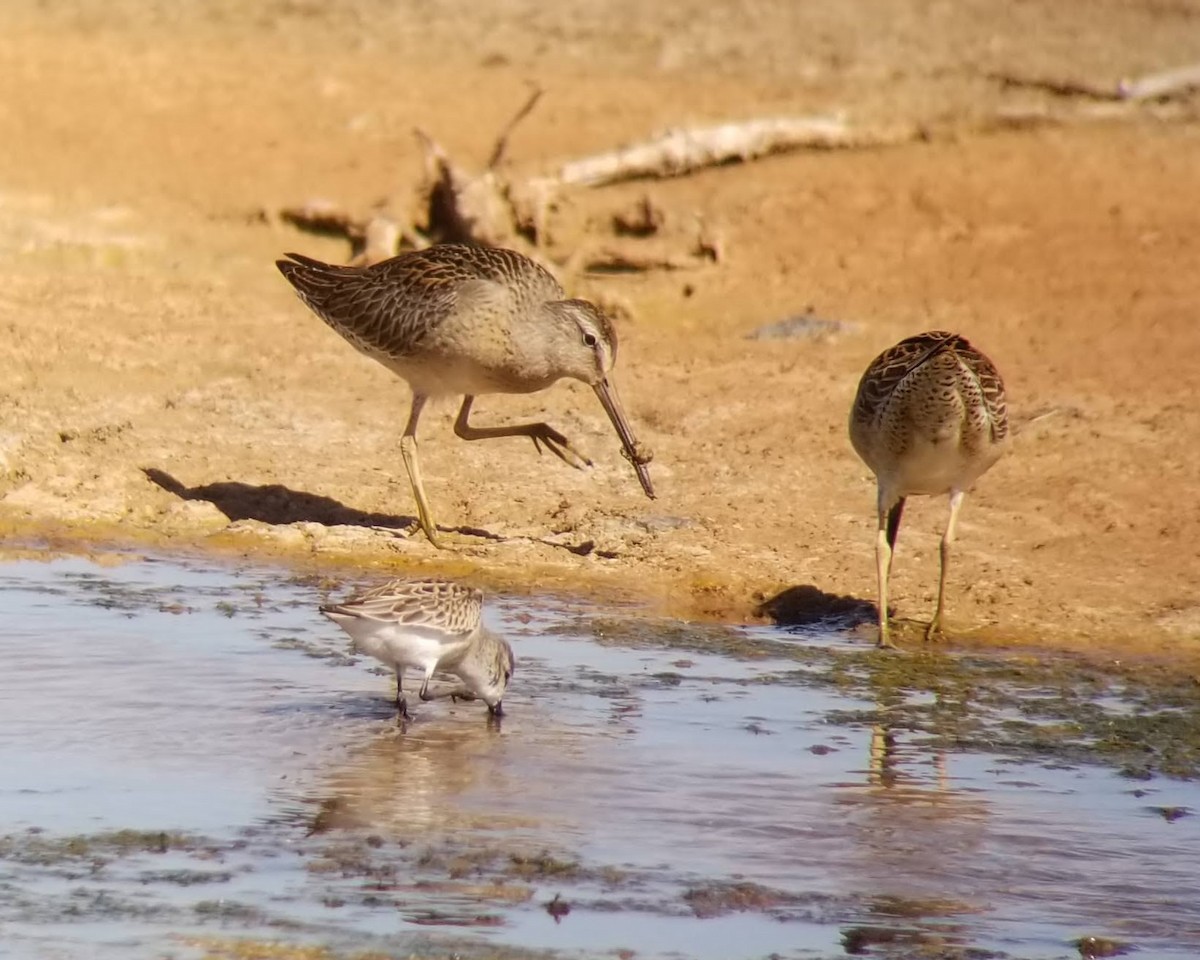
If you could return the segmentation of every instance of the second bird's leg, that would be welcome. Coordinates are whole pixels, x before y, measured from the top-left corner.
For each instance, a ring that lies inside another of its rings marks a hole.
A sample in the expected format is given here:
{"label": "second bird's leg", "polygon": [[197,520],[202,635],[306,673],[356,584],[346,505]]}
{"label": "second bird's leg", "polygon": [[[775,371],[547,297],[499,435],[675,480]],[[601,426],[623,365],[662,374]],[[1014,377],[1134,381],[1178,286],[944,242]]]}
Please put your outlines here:
{"label": "second bird's leg", "polygon": [[542,444],[566,463],[580,469],[593,465],[592,461],[574,448],[565,436],[543,422],[520,424],[502,427],[473,427],[468,421],[474,397],[468,394],[464,399],[454,425],[456,435],[465,440],[476,440],[517,436],[525,436],[531,438],[539,452]]}
{"label": "second bird's leg", "polygon": [[433,669],[427,669],[423,681],[422,685],[419,691],[419,696],[422,701],[428,701],[436,698],[434,695],[430,694],[428,689],[430,681],[433,675]]}
{"label": "second bird's leg", "polygon": [[400,715],[405,719],[411,719],[407,707],[406,699],[403,694],[402,685],[403,671],[404,667],[396,666],[396,691],[395,704]]}
{"label": "second bird's leg", "polygon": [[891,565],[894,558],[895,546],[906,500],[902,497],[892,506],[887,515],[887,540],[889,547],[889,561],[886,575],[890,582]]}
{"label": "second bird's leg", "polygon": [[454,702],[461,700],[465,702],[470,702],[478,699],[475,693],[465,686],[442,690],[435,693],[429,693],[428,700],[449,698]]}
{"label": "second bird's leg", "polygon": [[876,548],[876,559],[877,571],[879,635],[877,646],[883,648],[895,647],[890,638],[888,606],[889,583],[894,550],[904,506],[904,498],[899,499],[889,507],[885,506],[886,501],[881,493],[878,505],[878,528]]}
{"label": "second bird's leg", "polygon": [[422,701],[430,701],[449,698],[453,700],[461,699],[466,700],[476,700],[476,695],[465,686],[434,691],[428,689],[429,683],[433,676],[432,671],[427,674],[419,694]]}
{"label": "second bird's leg", "polygon": [[436,533],[436,529],[424,490],[420,471],[417,451],[416,430],[420,414],[427,399],[426,395],[413,393],[409,419],[401,439],[401,450],[418,510],[418,522],[429,540],[434,546],[439,548],[443,546]]}
{"label": "second bird's leg", "polygon": [[953,491],[950,497],[950,510],[947,525],[940,545],[940,561],[939,584],[935,612],[926,632],[926,639],[930,640],[941,631],[941,623],[944,610],[944,599],[948,566],[951,554],[957,520],[965,495],[964,491]]}

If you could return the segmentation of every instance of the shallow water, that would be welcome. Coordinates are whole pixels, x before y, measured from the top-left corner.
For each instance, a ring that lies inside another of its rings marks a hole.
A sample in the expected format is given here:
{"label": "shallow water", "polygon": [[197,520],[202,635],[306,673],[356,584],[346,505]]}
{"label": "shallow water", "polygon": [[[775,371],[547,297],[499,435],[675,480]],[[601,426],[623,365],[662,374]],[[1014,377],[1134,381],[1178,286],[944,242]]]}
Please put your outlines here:
{"label": "shallow water", "polygon": [[[0,957],[217,957],[229,942],[246,939],[432,955],[536,951],[691,958],[881,956],[1071,958],[1079,936],[1109,936],[1163,960],[1200,955],[1200,787],[1146,771],[1132,778],[1127,757],[1090,752],[1114,723],[1148,710],[1138,693],[1090,675],[1079,681],[1092,725],[1065,727],[1042,672],[964,675],[962,661],[936,682],[906,685],[888,677],[896,658],[877,658],[845,636],[660,624],[557,600],[493,599],[486,617],[513,642],[519,662],[501,725],[489,724],[480,704],[420,703],[415,721],[401,728],[390,705],[391,679],[350,654],[342,631],[315,613],[325,591],[272,569],[207,567],[148,560],[110,566],[66,560],[0,566]],[[1193,717],[1186,702],[1152,714],[1164,722]]]}

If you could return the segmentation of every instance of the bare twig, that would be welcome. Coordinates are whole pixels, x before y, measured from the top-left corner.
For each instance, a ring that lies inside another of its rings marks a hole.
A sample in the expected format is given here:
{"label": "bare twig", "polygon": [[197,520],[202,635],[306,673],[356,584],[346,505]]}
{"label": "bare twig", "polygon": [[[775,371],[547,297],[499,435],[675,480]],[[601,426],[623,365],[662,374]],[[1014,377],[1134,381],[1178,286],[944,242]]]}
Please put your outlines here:
{"label": "bare twig", "polygon": [[1118,85],[1118,95],[1125,100],[1141,101],[1168,97],[1188,92],[1200,86],[1200,63],[1152,74],[1135,79],[1123,79]]}
{"label": "bare twig", "polygon": [[697,232],[694,250],[696,255],[713,263],[720,263],[724,261],[726,256],[726,240],[724,231],[701,214],[697,214]]}
{"label": "bare twig", "polygon": [[514,234],[511,210],[503,195],[502,187],[493,171],[485,171],[481,176],[471,176],[452,163],[441,146],[422,130],[416,129],[416,134],[425,153],[425,165],[429,185],[427,235],[435,242],[473,242],[491,245],[510,245]]}
{"label": "bare twig", "polygon": [[1073,78],[1060,78],[1029,76],[1007,72],[993,72],[988,74],[988,78],[999,82],[1008,87],[1039,89],[1060,96],[1080,96],[1102,100],[1116,100],[1119,95],[1116,87],[1110,84],[1101,84]]}
{"label": "bare twig", "polygon": [[1012,432],[1014,436],[1021,436],[1036,424],[1053,417],[1065,414],[1073,419],[1082,419],[1082,413],[1078,408],[1069,406],[1048,406],[1044,405],[1032,411],[1012,416],[1011,421]]}
{"label": "bare twig", "polygon": [[283,208],[279,214],[282,220],[308,232],[324,235],[343,237],[353,237],[362,233],[362,224],[341,206],[331,201],[320,199],[314,199],[297,206]]}
{"label": "bare twig", "polygon": [[1106,122],[1119,121],[1148,111],[1152,116],[1164,121],[1176,119],[1189,115],[1184,105],[1177,102],[1151,103],[1144,101],[1131,101],[1112,100],[1103,102],[1086,102],[1063,109],[1050,108],[1042,104],[1002,108],[981,123],[982,129],[1035,129],[1043,127],[1057,127],[1092,122]]}
{"label": "bare twig", "polygon": [[597,250],[587,252],[583,258],[583,269],[589,273],[633,273],[660,270],[676,271],[696,269],[704,265],[706,261],[699,258],[661,250],[648,248],[641,244],[633,243],[623,245],[611,244]]}
{"label": "bare twig", "polygon": [[1064,97],[1080,96],[1098,100],[1115,101],[1141,101],[1161,99],[1183,94],[1200,87],[1200,64],[1194,64],[1133,79],[1126,78],[1116,84],[1100,83],[1072,78],[1058,78],[1020,75],[1008,72],[989,72],[988,77],[1010,87],[1039,89]]}
{"label": "bare twig", "polygon": [[509,137],[517,125],[530,114],[544,93],[542,88],[535,86],[530,96],[525,103],[510,120],[497,137],[486,167],[489,171],[495,169],[502,159],[506,151]]}
{"label": "bare twig", "polygon": [[662,228],[666,218],[663,210],[648,195],[644,195],[627,209],[619,211],[612,216],[613,229],[619,236],[647,237],[656,233]]}
{"label": "bare twig", "polygon": [[401,224],[391,217],[384,215],[376,215],[367,221],[362,230],[362,247],[350,262],[354,264],[370,265],[395,256],[399,251],[401,239],[405,232]]}
{"label": "bare twig", "polygon": [[671,130],[655,138],[610,152],[583,158],[564,164],[556,177],[563,184],[595,186],[637,178],[678,176],[700,168],[753,159],[767,154],[803,148],[828,149],[883,146],[915,139],[916,127],[875,130],[853,130],[841,117],[818,117],[765,118],[701,128]]}

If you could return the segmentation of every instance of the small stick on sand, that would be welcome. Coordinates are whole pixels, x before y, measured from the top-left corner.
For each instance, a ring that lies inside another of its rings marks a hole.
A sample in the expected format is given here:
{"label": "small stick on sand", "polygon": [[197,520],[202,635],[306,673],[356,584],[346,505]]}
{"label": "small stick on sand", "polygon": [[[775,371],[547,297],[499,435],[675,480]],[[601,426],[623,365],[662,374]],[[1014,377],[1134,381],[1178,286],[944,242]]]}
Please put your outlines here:
{"label": "small stick on sand", "polygon": [[919,132],[911,126],[874,130],[855,130],[839,116],[765,118],[702,128],[673,129],[652,139],[566,163],[559,170],[557,181],[570,185],[597,186],[630,179],[679,176],[701,168],[754,159],[769,154],[804,148],[825,149],[865,148],[896,144],[914,139]]}
{"label": "small stick on sand", "polygon": [[1118,94],[1121,99],[1139,101],[1164,98],[1186,93],[1200,86],[1200,63],[1152,74],[1135,79],[1123,79],[1118,85]]}

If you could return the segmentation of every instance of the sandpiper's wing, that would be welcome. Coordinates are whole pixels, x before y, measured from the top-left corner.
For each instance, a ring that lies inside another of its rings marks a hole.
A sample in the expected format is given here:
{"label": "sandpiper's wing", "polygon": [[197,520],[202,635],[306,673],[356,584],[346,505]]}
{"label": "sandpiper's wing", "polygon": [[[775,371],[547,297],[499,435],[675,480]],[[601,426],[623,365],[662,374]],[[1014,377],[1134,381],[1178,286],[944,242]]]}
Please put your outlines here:
{"label": "sandpiper's wing", "polygon": [[563,289],[544,267],[515,251],[474,245],[446,244],[406,253],[368,266],[338,266],[293,253],[275,263],[303,301],[342,336],[368,355],[398,358],[417,352],[444,320],[477,301],[502,293],[515,299],[518,307],[563,298]]}
{"label": "sandpiper's wing", "polygon": [[958,334],[942,331],[931,331],[906,338],[880,354],[869,366],[860,380],[851,415],[852,424],[860,427],[879,422],[893,399],[917,377],[936,367],[931,384],[938,388],[970,384],[971,415],[987,422],[993,444],[1002,441],[1008,434],[1007,404],[1003,382],[991,360]]}
{"label": "sandpiper's wing", "polygon": [[369,620],[384,624],[431,629],[447,637],[466,637],[480,626],[484,596],[480,590],[445,580],[395,580],[355,594],[342,603],[323,605],[319,611],[333,619]]}
{"label": "sandpiper's wing", "polygon": [[863,374],[859,386],[854,405],[853,415],[856,420],[870,421],[876,418],[880,409],[885,406],[902,383],[924,364],[958,338],[955,334],[938,331],[933,331],[904,339],[877,356]]}

